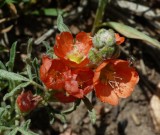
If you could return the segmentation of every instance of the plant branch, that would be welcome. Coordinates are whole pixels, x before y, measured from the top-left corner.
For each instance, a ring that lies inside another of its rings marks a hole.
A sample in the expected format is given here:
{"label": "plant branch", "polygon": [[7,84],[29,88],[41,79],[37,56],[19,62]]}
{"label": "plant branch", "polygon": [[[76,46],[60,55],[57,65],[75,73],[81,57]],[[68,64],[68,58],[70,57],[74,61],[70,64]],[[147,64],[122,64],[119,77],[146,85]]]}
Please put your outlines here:
{"label": "plant branch", "polygon": [[47,90],[45,88],[34,81],[30,81],[32,85],[36,86],[37,87],[45,92]]}

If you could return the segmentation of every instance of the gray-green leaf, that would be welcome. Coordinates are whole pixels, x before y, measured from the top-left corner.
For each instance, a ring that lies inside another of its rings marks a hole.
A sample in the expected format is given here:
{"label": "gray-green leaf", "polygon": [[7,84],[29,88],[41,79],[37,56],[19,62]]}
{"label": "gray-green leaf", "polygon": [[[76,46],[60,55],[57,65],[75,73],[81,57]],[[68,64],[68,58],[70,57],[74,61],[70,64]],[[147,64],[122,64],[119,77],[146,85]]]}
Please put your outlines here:
{"label": "gray-green leaf", "polygon": [[13,129],[11,127],[1,126],[0,124],[0,131],[4,130],[8,130]]}
{"label": "gray-green leaf", "polygon": [[31,131],[23,129],[24,128],[19,127],[18,130],[20,132],[24,135],[39,135]]}
{"label": "gray-green leaf", "polygon": [[92,111],[88,110],[90,119],[93,125],[94,123],[95,125],[96,119],[96,113],[94,109],[90,110]]}
{"label": "gray-green leaf", "polygon": [[9,131],[8,135],[16,135],[18,130],[17,129],[16,127],[15,129],[13,129],[10,133]]}
{"label": "gray-green leaf", "polygon": [[29,79],[19,74],[18,74],[11,72],[5,71],[7,70],[0,69],[0,77],[8,80],[19,81],[29,81]]}
{"label": "gray-green leaf", "polygon": [[63,19],[60,13],[59,14],[57,20],[57,26],[59,31],[62,32],[70,32],[71,33],[68,27],[64,24]]}
{"label": "gray-green leaf", "polygon": [[29,82],[25,82],[18,85],[18,86],[14,88],[11,92],[7,93],[3,98],[4,101],[8,98],[12,96],[14,96],[15,93],[20,89],[26,87],[31,83]]}
{"label": "gray-green leaf", "polygon": [[102,25],[111,27],[123,35],[128,38],[139,39],[149,43],[155,46],[156,47],[160,48],[160,42],[157,40],[152,38],[137,30],[136,29],[126,25],[120,23],[114,22],[105,22],[107,23],[103,23]]}
{"label": "gray-green leaf", "polygon": [[1,60],[0,63],[0,69],[2,69],[7,70],[5,66],[2,62]]}
{"label": "gray-green leaf", "polygon": [[9,71],[13,71],[14,63],[16,54],[16,50],[17,42],[14,42],[12,45],[11,49],[10,50],[10,58],[7,64],[8,68]]}

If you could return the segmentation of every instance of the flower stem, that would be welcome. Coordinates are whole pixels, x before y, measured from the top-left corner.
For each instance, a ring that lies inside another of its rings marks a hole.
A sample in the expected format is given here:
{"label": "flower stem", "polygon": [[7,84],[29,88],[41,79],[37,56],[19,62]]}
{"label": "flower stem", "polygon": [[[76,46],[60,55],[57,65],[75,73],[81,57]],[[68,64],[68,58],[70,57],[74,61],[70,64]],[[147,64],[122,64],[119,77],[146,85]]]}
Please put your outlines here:
{"label": "flower stem", "polygon": [[47,90],[45,88],[34,81],[30,81],[31,84],[37,87],[45,92]]}
{"label": "flower stem", "polygon": [[91,33],[92,33],[93,36],[96,31],[97,25],[98,27],[101,22],[102,24],[102,21],[105,9],[106,5],[108,2],[108,0],[99,0],[98,8],[97,8],[95,20],[93,25]]}

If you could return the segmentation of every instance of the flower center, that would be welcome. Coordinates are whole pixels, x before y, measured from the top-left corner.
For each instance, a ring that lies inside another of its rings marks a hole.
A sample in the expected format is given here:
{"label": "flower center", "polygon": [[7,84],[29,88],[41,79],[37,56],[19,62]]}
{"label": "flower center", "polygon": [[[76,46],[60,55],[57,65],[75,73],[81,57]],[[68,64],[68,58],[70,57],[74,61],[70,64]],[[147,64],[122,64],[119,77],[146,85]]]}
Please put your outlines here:
{"label": "flower center", "polygon": [[120,90],[120,86],[119,88],[120,83],[122,80],[122,78],[117,75],[115,71],[115,70],[112,65],[108,65],[103,69],[102,69],[100,77],[100,79],[102,83],[107,85],[108,83],[112,89],[116,89]]}
{"label": "flower center", "polygon": [[72,61],[78,64],[82,62],[84,59],[84,55],[82,50],[79,46],[78,48],[77,42],[76,45],[75,45],[73,50],[67,54],[67,58],[71,61]]}
{"label": "flower center", "polygon": [[51,74],[51,77],[49,78],[52,83],[58,83],[56,82],[62,80],[62,74],[58,71],[53,70]]}

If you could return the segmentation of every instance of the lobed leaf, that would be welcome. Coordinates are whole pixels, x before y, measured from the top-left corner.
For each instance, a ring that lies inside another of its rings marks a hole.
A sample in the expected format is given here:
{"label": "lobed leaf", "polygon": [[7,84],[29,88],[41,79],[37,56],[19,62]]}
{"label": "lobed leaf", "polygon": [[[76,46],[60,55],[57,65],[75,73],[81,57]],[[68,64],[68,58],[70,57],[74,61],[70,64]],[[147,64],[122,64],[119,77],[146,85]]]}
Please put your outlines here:
{"label": "lobed leaf", "polygon": [[107,22],[102,24],[103,26],[107,26],[111,27],[126,37],[129,38],[137,39],[142,40],[149,43],[150,44],[154,45],[156,47],[160,48],[160,43],[159,41],[148,36],[142,32],[139,31],[134,28],[131,27],[120,23],[114,22]]}

